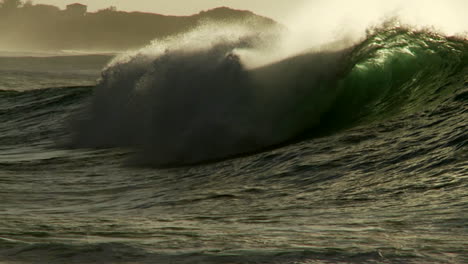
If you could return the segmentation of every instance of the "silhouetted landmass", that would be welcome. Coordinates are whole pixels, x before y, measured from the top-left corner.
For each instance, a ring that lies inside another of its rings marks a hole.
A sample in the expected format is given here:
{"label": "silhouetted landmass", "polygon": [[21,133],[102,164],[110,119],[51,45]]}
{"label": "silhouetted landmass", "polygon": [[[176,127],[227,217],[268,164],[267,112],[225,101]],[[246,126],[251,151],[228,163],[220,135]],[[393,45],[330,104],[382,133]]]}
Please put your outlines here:
{"label": "silhouetted landmass", "polygon": [[49,5],[33,5],[29,3],[23,4],[18,0],[3,0],[0,7],[0,50],[41,50],[46,51],[59,50],[117,51],[141,47],[146,45],[153,39],[165,37],[187,31],[199,25],[202,21],[209,20],[228,22],[241,22],[260,29],[279,25],[274,21],[265,17],[259,16],[249,11],[235,10],[223,7],[206,11],[190,16],[169,16],[157,14],[137,12],[121,12],[112,7],[92,13],[86,12],[86,6],[78,4],[69,5],[66,10],[61,10],[57,7]]}

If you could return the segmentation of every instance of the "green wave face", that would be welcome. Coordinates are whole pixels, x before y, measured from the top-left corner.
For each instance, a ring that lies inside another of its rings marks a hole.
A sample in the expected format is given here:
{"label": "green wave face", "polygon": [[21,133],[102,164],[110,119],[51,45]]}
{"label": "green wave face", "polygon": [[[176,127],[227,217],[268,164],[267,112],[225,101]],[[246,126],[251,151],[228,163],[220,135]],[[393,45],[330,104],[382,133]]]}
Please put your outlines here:
{"label": "green wave face", "polygon": [[450,38],[427,31],[414,31],[402,28],[394,28],[390,29],[379,30],[371,35],[350,53],[348,70],[344,77],[338,81],[338,96],[332,108],[325,115],[324,120],[328,120],[327,127],[335,127],[346,126],[357,121],[364,122],[369,122],[383,119],[391,116],[411,113],[438,104],[453,94],[455,90],[463,87],[464,78],[467,74],[468,50],[468,42],[462,39]]}

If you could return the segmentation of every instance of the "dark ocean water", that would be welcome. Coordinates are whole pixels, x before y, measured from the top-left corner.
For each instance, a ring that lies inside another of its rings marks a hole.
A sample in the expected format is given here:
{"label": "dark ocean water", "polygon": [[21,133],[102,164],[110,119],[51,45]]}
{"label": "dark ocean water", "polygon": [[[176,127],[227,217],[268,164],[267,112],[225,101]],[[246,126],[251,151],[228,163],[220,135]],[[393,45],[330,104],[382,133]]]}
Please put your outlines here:
{"label": "dark ocean water", "polygon": [[305,53],[258,69],[246,69],[232,50],[246,46],[246,41],[217,43],[210,49],[182,52],[176,48],[152,56],[137,54],[129,59],[113,61],[100,75],[100,70],[111,58],[104,56],[45,58],[0,58],[0,263],[360,263],[468,263],[468,41],[434,33],[398,28],[377,30],[360,44],[338,51]]}

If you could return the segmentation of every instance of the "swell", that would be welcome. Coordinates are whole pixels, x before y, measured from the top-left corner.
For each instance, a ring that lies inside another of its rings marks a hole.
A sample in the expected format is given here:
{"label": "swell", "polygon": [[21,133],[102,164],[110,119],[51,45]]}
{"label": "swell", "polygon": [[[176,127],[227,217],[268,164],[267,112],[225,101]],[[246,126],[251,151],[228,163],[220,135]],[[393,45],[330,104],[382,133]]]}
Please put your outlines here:
{"label": "swell", "polygon": [[80,104],[84,98],[89,97],[92,91],[91,87],[63,87],[61,88],[53,88],[24,91],[20,91],[0,90],[0,119],[4,121],[15,122],[13,121],[23,120],[30,118],[32,122],[37,122],[40,120],[33,120],[40,113],[46,114],[54,110],[59,110],[73,104]]}
{"label": "swell", "polygon": [[[71,147],[128,147],[138,150],[134,162],[159,166],[192,164],[257,151],[293,140],[332,134],[345,128],[384,120],[396,116],[402,116],[436,107],[453,97],[461,90],[466,79],[468,44],[465,39],[448,37],[429,31],[417,31],[407,28],[378,28],[359,44],[342,50],[310,52],[298,55],[273,64],[253,69],[247,69],[237,51],[255,49],[263,46],[260,40],[248,36],[223,38],[207,41],[209,45],[190,48],[177,46],[175,42],[159,44],[152,48],[155,53],[141,52],[122,60],[114,61],[103,73],[89,107],[73,119]],[[183,43],[190,46],[190,37]]]}
{"label": "swell", "polygon": [[91,87],[65,87],[61,88],[54,88],[23,91],[0,90],[0,121],[3,125],[0,130],[1,133],[0,140],[1,145],[5,146],[12,145],[18,145],[25,146],[37,143],[43,140],[57,139],[58,135],[65,136],[65,132],[63,128],[63,122],[68,119],[69,113],[76,110],[83,105],[85,98],[90,98],[92,90]]}

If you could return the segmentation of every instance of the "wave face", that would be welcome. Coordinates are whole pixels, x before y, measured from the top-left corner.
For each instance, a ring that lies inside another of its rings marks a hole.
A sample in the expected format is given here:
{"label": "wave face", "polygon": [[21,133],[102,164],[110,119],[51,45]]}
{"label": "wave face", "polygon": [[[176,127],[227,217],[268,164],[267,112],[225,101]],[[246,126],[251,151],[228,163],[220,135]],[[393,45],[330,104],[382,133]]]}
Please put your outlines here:
{"label": "wave face", "polygon": [[222,36],[201,45],[196,38],[186,38],[183,45],[176,45],[176,39],[152,47],[152,54],[144,51],[113,63],[104,71],[89,110],[75,125],[72,145],[76,147],[131,147],[139,152],[135,161],[157,165],[179,165],[203,162],[259,150],[307,135],[316,135],[332,133],[360,122],[369,122],[399,114],[417,111],[440,102],[449,91],[441,87],[451,82],[467,63],[468,46],[464,40],[449,38],[430,32],[395,27],[377,29],[358,45],[336,51],[311,51],[268,65],[251,69],[247,68],[238,54],[240,50],[254,51],[264,44],[264,39],[247,35]]}

